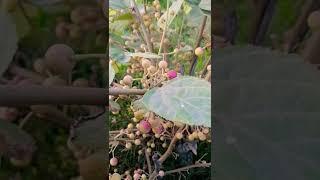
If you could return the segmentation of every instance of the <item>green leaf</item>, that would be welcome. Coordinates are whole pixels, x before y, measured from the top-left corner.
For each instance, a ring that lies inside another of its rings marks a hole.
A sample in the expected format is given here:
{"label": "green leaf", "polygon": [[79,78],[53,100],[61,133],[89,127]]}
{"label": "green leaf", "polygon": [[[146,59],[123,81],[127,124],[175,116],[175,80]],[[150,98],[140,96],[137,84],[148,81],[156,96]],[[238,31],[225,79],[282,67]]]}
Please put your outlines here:
{"label": "green leaf", "polygon": [[109,64],[109,86],[111,84],[115,76],[115,72],[111,63],[110,61]]}
{"label": "green leaf", "polygon": [[130,7],[130,0],[109,0],[109,6],[111,9],[122,10],[120,9],[125,9],[129,7]]}
{"label": "green leaf", "polygon": [[128,62],[130,58],[124,51],[123,53],[123,50],[117,47],[113,46],[114,47],[109,47],[109,55],[111,58],[111,59],[116,61],[122,64],[124,64]]}
{"label": "green leaf", "polygon": [[152,89],[145,94],[142,99],[142,103],[146,106],[147,109],[154,112],[160,116],[166,119],[187,124],[192,125],[211,127],[211,84],[205,80],[194,77],[186,76],[182,76],[170,81],[161,88],[156,88]]}
{"label": "green leaf", "polygon": [[127,21],[133,20],[133,17],[131,13],[123,13],[125,14],[121,14],[115,17],[114,20],[114,21],[129,20]]}
{"label": "green leaf", "polygon": [[182,5],[184,1],[185,0],[178,0],[173,2],[169,9],[169,13],[165,12],[164,13],[160,18],[157,23],[160,28],[164,29],[166,25],[166,21],[168,21],[167,24],[168,28],[169,26],[173,21],[176,16],[180,10]]}
{"label": "green leaf", "polygon": [[159,59],[163,58],[163,57],[153,53],[145,52],[147,53],[127,53],[126,52],[127,56],[133,57],[135,56],[144,58],[155,59]]}
{"label": "green leaf", "polygon": [[199,7],[205,15],[210,16],[211,16],[211,0],[201,0],[200,5],[199,3]]}
{"label": "green leaf", "polygon": [[1,49],[0,71],[0,76],[4,73],[12,60],[17,48],[17,43],[18,39],[16,31],[16,28],[13,22],[12,23],[12,18],[2,12],[0,12],[0,23],[1,31],[0,35]]}

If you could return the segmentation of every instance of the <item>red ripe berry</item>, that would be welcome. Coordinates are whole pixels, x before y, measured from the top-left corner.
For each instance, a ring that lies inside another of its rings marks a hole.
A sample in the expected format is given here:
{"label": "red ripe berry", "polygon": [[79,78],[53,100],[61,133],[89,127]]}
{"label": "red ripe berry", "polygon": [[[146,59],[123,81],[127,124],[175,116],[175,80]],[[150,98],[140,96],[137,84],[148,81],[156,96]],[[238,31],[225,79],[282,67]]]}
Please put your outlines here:
{"label": "red ripe berry", "polygon": [[171,70],[167,72],[167,75],[169,79],[173,79],[173,78],[177,77],[177,72],[173,70]]}

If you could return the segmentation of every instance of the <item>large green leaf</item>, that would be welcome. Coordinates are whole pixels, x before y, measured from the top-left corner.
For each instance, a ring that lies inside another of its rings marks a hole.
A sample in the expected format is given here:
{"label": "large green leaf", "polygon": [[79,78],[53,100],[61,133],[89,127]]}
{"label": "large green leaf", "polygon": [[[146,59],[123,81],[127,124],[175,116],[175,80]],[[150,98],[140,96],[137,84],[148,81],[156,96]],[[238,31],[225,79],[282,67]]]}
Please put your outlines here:
{"label": "large green leaf", "polygon": [[118,47],[112,46],[113,47],[109,47],[109,55],[111,58],[111,59],[116,61],[122,64],[124,64],[128,62],[130,58],[122,49]]}
{"label": "large green leaf", "polygon": [[1,10],[0,15],[0,25],[1,29],[0,32],[1,51],[0,49],[1,54],[0,67],[0,76],[5,72],[13,57],[17,48],[17,43],[18,39],[17,37],[16,28],[10,17],[3,12]]}
{"label": "large green leaf", "polygon": [[191,125],[197,125],[202,126],[211,127],[211,84],[205,80],[194,77],[182,76],[170,81],[161,88],[155,88],[147,92],[142,98],[142,102],[148,110],[152,111],[166,119]]}

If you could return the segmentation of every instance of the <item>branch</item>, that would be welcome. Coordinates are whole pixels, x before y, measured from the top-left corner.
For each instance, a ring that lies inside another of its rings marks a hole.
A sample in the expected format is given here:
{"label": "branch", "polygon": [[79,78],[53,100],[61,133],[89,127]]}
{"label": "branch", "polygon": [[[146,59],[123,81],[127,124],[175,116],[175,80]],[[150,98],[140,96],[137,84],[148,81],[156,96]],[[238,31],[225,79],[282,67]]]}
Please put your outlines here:
{"label": "branch", "polygon": [[147,149],[145,149],[145,154],[147,163],[148,169],[149,174],[153,173],[152,172],[151,164],[149,155],[147,151]]}
{"label": "branch", "polygon": [[0,106],[12,106],[16,107],[19,106],[42,105],[46,104],[57,105],[103,105],[107,105],[107,90],[102,88],[89,88],[67,87],[46,87],[38,85],[30,85],[26,86],[18,85],[0,85]]}
{"label": "branch", "polygon": [[[198,46],[199,48],[200,44],[204,30],[206,23],[207,19],[207,15],[206,17],[205,15],[202,21],[202,22],[198,36],[194,49],[195,50]],[[189,72],[189,75],[193,75],[194,70],[197,63],[197,55],[196,57],[195,52],[193,52],[193,58],[192,56],[193,61]]]}
{"label": "branch", "polygon": [[141,89],[131,89],[115,88],[109,88],[109,92],[108,95],[144,95],[142,94],[146,93],[147,90]]}
{"label": "branch", "polygon": [[133,7],[132,7],[134,10],[135,15],[136,13],[136,17],[138,21],[140,24],[145,40],[146,41],[149,52],[152,52],[153,50],[150,38],[147,31],[143,21],[139,10],[135,1],[136,0],[131,0]]}
{"label": "branch", "polygon": [[[176,143],[178,140],[178,139],[175,135],[174,137],[170,143],[169,147],[168,148],[164,154],[159,158],[159,162],[162,163],[170,156],[174,148]],[[184,127],[180,127],[176,133],[179,132],[181,132],[182,131]]]}
{"label": "branch", "polygon": [[195,164],[193,165],[187,166],[173,170],[167,171],[166,170],[165,175],[166,175],[179,172],[184,171],[186,171],[192,168],[204,167],[208,167],[211,166],[211,163],[197,163],[199,164]]}

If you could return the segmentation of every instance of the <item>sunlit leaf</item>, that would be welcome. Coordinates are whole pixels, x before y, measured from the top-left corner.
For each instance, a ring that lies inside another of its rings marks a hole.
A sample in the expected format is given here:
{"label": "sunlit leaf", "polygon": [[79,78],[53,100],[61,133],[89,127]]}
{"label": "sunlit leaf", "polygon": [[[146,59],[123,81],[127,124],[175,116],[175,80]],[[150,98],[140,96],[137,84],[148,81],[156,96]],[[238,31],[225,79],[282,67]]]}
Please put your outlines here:
{"label": "sunlit leaf", "polygon": [[183,76],[170,81],[161,88],[155,88],[149,91],[144,95],[142,99],[142,103],[146,106],[147,109],[154,112],[160,116],[166,119],[191,125],[197,125],[202,126],[211,127],[211,84],[205,80],[194,77]]}
{"label": "sunlit leaf", "polygon": [[165,28],[167,22],[167,26],[169,26],[173,21],[176,16],[180,10],[182,5],[184,1],[185,0],[178,0],[173,2],[169,9],[169,12],[166,11],[160,18],[157,23],[158,26],[163,29]]}

